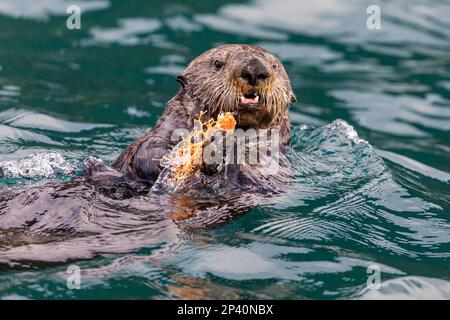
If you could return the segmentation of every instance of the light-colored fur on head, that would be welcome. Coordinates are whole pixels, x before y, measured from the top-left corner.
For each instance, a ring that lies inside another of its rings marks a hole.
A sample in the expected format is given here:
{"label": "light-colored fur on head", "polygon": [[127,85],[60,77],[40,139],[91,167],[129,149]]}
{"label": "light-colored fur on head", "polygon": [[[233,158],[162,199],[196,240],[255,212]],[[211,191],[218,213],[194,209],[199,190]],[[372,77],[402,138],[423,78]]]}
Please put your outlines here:
{"label": "light-colored fur on head", "polygon": [[[289,105],[295,98],[288,76],[281,62],[272,54],[261,48],[248,45],[224,45],[207,51],[192,61],[182,74],[178,78],[199,110],[207,111],[209,115],[215,117],[221,112],[234,112],[239,113],[239,99],[244,93],[255,92],[259,97],[259,103],[261,107],[258,112],[266,112],[272,121],[276,121],[286,112]],[[251,59],[258,59],[268,72],[268,78],[252,86],[240,76],[242,70]]]}

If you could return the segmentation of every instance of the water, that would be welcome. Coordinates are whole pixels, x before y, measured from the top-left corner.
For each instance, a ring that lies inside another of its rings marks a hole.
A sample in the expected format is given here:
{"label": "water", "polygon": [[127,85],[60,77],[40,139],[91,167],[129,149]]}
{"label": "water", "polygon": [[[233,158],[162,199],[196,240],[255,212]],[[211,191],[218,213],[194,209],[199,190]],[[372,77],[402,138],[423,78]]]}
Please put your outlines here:
{"label": "water", "polygon": [[[65,28],[67,0],[32,1],[0,0],[0,185],[4,186],[0,196],[0,298],[275,298],[279,299],[402,298],[450,298],[450,30],[448,1],[333,1],[261,1],[150,3],[143,1],[78,1],[82,9],[82,30],[69,31]],[[294,177],[286,192],[272,199],[235,194],[234,213],[218,199],[194,200],[188,197],[150,196],[124,202],[104,198],[85,185],[73,185],[71,179],[82,171],[84,159],[93,154],[110,164],[128,144],[152,126],[178,88],[174,78],[194,56],[218,44],[235,42],[257,44],[275,53],[286,66],[299,101],[292,106],[293,149],[289,156],[294,168]],[[62,212],[48,207],[47,213],[34,221],[33,212],[22,205],[44,190],[68,204]],[[382,9],[382,30],[371,31],[366,28],[366,7],[377,3]],[[82,290],[67,290],[67,266],[75,264],[82,269]],[[376,264],[381,268],[382,289],[367,289],[367,266]],[[260,204],[246,213],[247,206]],[[14,211],[7,210],[14,200]],[[72,209],[90,207],[88,211]]]}

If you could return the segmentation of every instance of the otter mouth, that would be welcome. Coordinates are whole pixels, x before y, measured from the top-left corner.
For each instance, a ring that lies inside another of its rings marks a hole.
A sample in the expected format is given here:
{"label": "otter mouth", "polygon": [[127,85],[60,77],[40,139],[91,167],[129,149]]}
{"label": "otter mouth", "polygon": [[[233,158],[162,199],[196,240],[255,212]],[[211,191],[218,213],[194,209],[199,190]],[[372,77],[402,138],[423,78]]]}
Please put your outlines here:
{"label": "otter mouth", "polygon": [[244,107],[250,108],[257,107],[259,104],[259,95],[254,92],[250,93],[247,93],[239,97],[239,106]]}

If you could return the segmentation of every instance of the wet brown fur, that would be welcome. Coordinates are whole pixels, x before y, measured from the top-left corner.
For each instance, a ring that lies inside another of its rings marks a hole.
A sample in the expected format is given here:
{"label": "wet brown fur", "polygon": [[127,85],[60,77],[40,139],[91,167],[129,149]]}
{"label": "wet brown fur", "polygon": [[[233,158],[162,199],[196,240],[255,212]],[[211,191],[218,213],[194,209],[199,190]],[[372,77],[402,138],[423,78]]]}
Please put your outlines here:
{"label": "wet brown fur", "polygon": [[[206,112],[206,117],[216,117],[221,112],[233,112],[237,119],[237,127],[258,129],[263,128],[267,129],[276,128],[280,129],[281,142],[284,146],[290,143],[290,121],[288,107],[295,99],[288,76],[281,62],[274,56],[265,50],[255,46],[234,44],[220,46],[207,51],[192,61],[184,71],[177,79],[181,85],[179,92],[169,101],[163,114],[154,127],[143,136],[134,141],[118,158],[112,166],[127,177],[133,179],[143,180],[153,183],[157,178],[161,170],[160,159],[178,142],[170,140],[174,129],[182,129],[193,130],[193,120],[198,117],[201,111]],[[252,86],[240,76],[241,69],[252,59],[257,59],[268,71],[268,78]],[[239,107],[239,96],[249,92],[256,92],[260,98],[260,107],[256,110],[248,110]]]}

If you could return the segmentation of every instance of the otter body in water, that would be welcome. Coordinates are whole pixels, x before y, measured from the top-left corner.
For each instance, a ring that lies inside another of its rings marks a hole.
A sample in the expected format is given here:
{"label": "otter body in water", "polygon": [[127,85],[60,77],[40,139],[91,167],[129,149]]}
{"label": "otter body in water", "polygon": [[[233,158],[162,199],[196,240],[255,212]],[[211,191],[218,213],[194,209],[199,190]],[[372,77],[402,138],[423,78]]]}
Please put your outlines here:
{"label": "otter body in water", "polygon": [[[176,241],[179,230],[192,227],[216,225],[267,201],[267,192],[258,193],[259,187],[269,191],[286,185],[286,171],[259,180],[262,164],[228,164],[227,170],[221,171],[204,169],[203,176],[210,182],[221,181],[218,188],[223,191],[206,198],[201,196],[208,183],[196,184],[197,188],[187,188],[186,192],[173,194],[149,192],[162,173],[161,160],[179,141],[172,138],[174,130],[192,130],[196,118],[215,119],[223,112],[230,112],[235,116],[237,129],[258,131],[275,130],[279,132],[280,154],[290,141],[289,105],[295,98],[286,71],[278,59],[263,49],[247,45],[225,45],[207,51],[192,61],[183,73],[176,78],[182,85],[177,95],[170,100],[161,118],[149,132],[132,143],[110,167],[94,157],[87,159],[84,175],[68,181],[47,181],[28,188],[16,187],[0,189],[0,270],[4,261],[34,260],[54,262],[91,257],[103,252],[123,252],[155,243]],[[252,185],[249,192],[244,188]]]}
{"label": "otter body in water", "polygon": [[202,112],[206,118],[216,118],[222,112],[232,112],[237,118],[236,128],[258,130],[263,129],[279,131],[281,147],[286,146],[290,140],[290,124],[288,107],[295,99],[288,76],[281,62],[273,55],[261,48],[248,45],[224,45],[207,51],[192,61],[182,74],[176,78],[182,86],[176,96],[170,100],[162,116],[154,127],[146,134],[132,143],[119,157],[112,166],[128,179],[137,179],[153,184],[156,180],[161,171],[160,159],[178,142],[172,139],[174,130],[184,129],[189,131],[193,129],[194,119],[198,119]]}

